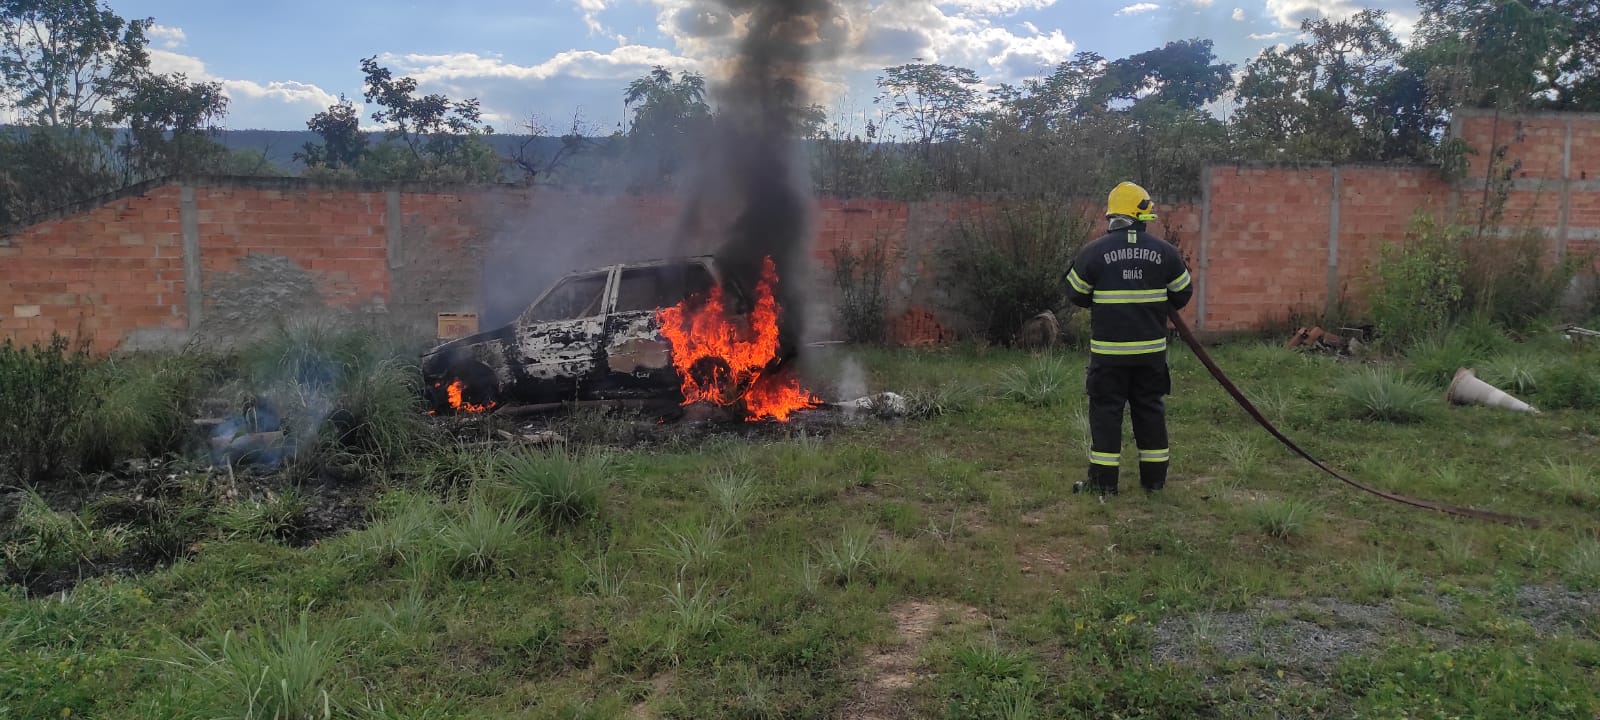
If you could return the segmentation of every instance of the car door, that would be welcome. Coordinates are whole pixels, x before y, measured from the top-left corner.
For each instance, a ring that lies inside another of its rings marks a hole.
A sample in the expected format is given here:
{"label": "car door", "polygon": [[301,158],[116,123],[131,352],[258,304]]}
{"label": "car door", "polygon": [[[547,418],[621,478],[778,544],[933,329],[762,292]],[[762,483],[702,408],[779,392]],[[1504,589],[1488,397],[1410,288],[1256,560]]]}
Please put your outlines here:
{"label": "car door", "polygon": [[691,295],[707,293],[717,281],[708,263],[698,259],[622,267],[617,274],[616,305],[607,321],[605,348],[605,386],[613,395],[634,396],[670,393],[678,388],[677,375],[671,361],[671,345],[660,333],[657,315],[661,309],[675,305]]}
{"label": "car door", "polygon": [[555,387],[572,396],[580,394],[584,386],[594,380],[600,369],[606,322],[615,298],[617,266],[568,275],[553,286],[529,307],[518,320],[515,331],[520,371],[536,386]]}

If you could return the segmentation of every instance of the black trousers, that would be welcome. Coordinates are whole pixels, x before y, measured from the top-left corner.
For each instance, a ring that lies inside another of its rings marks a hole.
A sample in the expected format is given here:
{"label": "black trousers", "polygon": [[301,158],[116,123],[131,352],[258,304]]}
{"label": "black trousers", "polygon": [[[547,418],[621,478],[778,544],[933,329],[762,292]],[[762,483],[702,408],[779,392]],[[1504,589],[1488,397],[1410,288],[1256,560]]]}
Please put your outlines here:
{"label": "black trousers", "polygon": [[1139,450],[1140,484],[1149,491],[1164,487],[1170,457],[1164,399],[1171,391],[1170,372],[1165,362],[1135,365],[1110,365],[1091,362],[1086,376],[1091,442],[1089,486],[1103,492],[1116,492],[1120,465],[1124,407],[1130,410],[1133,433]]}

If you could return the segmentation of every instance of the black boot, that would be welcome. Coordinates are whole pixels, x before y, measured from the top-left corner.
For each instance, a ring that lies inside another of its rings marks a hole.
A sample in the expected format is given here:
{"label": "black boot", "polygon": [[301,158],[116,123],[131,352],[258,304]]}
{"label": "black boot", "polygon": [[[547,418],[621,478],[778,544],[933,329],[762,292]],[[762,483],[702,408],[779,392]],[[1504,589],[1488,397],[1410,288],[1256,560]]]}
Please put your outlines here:
{"label": "black boot", "polygon": [[1140,477],[1141,487],[1150,493],[1162,490],[1165,485],[1169,462],[1141,462],[1140,467]]}
{"label": "black boot", "polygon": [[1106,465],[1090,464],[1088,472],[1087,490],[1100,495],[1118,495],[1119,467]]}

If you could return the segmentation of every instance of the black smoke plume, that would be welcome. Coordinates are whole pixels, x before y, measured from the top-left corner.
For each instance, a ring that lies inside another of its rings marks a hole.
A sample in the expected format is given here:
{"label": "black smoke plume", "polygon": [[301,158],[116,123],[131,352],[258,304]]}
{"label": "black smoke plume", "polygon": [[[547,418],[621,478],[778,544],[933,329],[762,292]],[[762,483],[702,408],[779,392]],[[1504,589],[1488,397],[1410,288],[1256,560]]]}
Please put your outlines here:
{"label": "black smoke plume", "polygon": [[812,63],[836,53],[850,32],[845,16],[833,0],[702,0],[707,9],[733,16],[735,53],[710,88],[718,113],[701,157],[704,162],[690,182],[684,233],[700,232],[694,226],[716,218],[724,238],[716,253],[719,263],[747,290],[755,287],[765,258],[771,257],[778,271],[778,299],[783,311],[780,333],[785,359],[793,357],[806,336],[813,206],[809,176],[797,139],[800,114],[808,105]]}

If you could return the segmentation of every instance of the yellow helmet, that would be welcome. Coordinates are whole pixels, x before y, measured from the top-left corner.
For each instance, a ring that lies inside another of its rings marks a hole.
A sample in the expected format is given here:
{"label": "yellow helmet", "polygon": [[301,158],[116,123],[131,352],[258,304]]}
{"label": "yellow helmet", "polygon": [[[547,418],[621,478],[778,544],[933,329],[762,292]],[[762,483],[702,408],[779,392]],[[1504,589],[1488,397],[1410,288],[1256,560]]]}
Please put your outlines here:
{"label": "yellow helmet", "polygon": [[1140,186],[1131,182],[1121,182],[1109,193],[1106,217],[1121,215],[1140,222],[1147,222],[1156,218],[1153,202],[1148,192]]}

